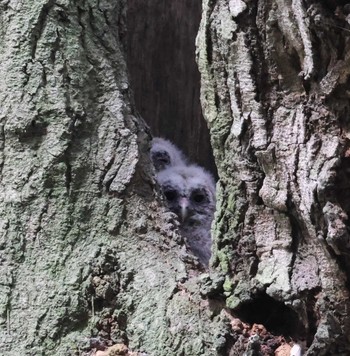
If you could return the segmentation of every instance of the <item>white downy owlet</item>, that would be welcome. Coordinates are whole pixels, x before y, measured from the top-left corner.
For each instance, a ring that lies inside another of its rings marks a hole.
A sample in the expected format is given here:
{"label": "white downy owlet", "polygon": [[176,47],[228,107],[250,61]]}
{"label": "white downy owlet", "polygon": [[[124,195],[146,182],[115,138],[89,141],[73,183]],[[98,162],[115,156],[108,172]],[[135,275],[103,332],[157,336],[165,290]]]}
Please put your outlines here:
{"label": "white downy owlet", "polygon": [[193,165],[186,166],[182,165],[168,168],[157,173],[156,179],[162,190],[165,197],[168,208],[178,216],[180,223],[180,232],[185,239],[188,247],[204,266],[208,266],[209,261],[211,254],[211,233],[210,231],[215,209],[215,183],[213,177],[207,172],[203,168]]}
{"label": "white downy owlet", "polygon": [[152,139],[151,155],[151,159],[155,168],[156,172],[158,172],[172,166],[182,166],[186,165],[186,159],[182,152],[173,144],[169,141],[162,138],[157,137]]}

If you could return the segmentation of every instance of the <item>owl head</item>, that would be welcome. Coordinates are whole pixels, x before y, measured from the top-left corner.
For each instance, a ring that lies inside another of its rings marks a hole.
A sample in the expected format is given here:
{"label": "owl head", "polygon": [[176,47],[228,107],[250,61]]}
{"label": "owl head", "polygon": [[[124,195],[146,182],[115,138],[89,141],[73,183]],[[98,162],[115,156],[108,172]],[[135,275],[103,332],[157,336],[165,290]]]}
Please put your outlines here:
{"label": "owl head", "polygon": [[151,159],[156,171],[158,172],[172,166],[182,166],[186,164],[185,158],[181,151],[173,144],[169,141],[158,137],[152,139],[151,155]]}
{"label": "owl head", "polygon": [[212,220],[215,208],[215,183],[212,176],[202,168],[194,165],[188,166],[180,166],[168,168],[158,173],[156,179],[161,188],[167,203],[168,208],[177,215],[182,226],[210,225]]}

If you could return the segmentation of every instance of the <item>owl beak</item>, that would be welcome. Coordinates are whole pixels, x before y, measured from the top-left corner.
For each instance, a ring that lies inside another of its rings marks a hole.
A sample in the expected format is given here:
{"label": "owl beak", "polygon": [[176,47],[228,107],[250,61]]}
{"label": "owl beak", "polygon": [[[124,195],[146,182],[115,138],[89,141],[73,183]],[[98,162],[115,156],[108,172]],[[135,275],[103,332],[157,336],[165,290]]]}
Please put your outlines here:
{"label": "owl beak", "polygon": [[188,200],[185,198],[181,198],[180,203],[180,208],[181,208],[180,212],[181,216],[181,222],[184,222],[188,214]]}

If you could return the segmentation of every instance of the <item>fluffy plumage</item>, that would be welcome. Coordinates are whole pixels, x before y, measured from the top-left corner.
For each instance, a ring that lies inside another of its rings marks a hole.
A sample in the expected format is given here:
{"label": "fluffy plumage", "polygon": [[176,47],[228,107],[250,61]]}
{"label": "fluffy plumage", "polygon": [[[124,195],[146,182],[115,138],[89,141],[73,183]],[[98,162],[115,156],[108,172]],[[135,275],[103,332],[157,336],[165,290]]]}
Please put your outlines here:
{"label": "fluffy plumage", "polygon": [[182,166],[186,165],[186,160],[182,152],[173,144],[169,141],[162,138],[157,137],[152,140],[151,154],[151,158],[154,166],[157,172],[158,172],[172,166]]}
{"label": "fluffy plumage", "polygon": [[206,266],[208,265],[211,253],[211,235],[210,231],[215,209],[215,183],[213,178],[210,174],[200,167],[193,165],[188,166],[181,166],[171,167],[159,172],[156,177],[165,197],[168,208],[178,216],[180,223],[180,232],[185,238],[188,246],[191,250],[199,259],[202,264]]}

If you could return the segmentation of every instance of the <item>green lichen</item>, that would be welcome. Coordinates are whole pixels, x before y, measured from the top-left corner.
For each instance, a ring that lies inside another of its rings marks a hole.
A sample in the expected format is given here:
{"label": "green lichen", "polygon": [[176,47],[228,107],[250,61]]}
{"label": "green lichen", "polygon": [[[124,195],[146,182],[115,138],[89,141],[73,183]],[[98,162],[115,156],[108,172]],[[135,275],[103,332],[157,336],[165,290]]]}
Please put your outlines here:
{"label": "green lichen", "polygon": [[236,296],[231,296],[226,299],[226,305],[228,308],[233,310],[237,308],[241,302],[239,298]]}
{"label": "green lichen", "polygon": [[227,198],[226,203],[227,210],[233,213],[236,211],[236,210],[237,193],[232,187],[229,193]]}
{"label": "green lichen", "polygon": [[232,291],[233,289],[233,285],[232,281],[229,276],[226,276],[225,281],[223,287],[224,291],[227,293],[233,292]]}
{"label": "green lichen", "polygon": [[228,247],[226,245],[225,247],[219,250],[218,250],[216,254],[219,260],[220,267],[221,269],[224,273],[228,273],[230,269],[230,252]]}

